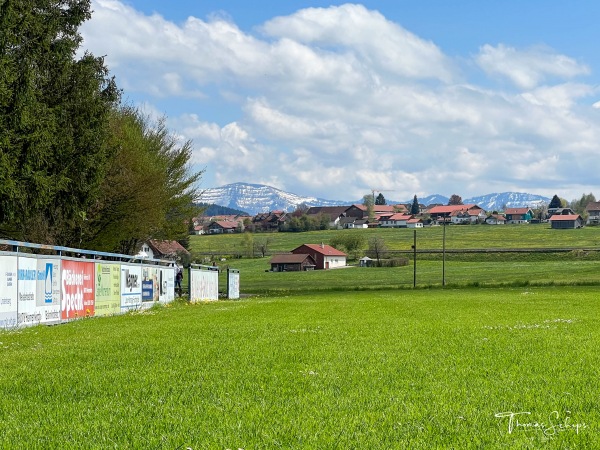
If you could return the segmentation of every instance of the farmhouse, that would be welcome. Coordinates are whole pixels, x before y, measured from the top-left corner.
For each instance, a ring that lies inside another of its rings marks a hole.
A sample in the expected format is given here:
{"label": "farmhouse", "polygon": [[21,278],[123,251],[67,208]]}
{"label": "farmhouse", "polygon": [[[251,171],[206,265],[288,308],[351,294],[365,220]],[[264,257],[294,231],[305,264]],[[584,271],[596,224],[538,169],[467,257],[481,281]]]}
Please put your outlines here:
{"label": "farmhouse", "polygon": [[497,214],[493,214],[488,217],[485,219],[486,224],[493,225],[502,225],[506,224],[506,219],[503,215]]}
{"label": "farmhouse", "polygon": [[147,258],[154,259],[160,259],[177,260],[180,255],[189,255],[189,253],[179,242],[172,240],[149,240],[142,245],[141,250],[141,254],[145,254]]}
{"label": "farmhouse", "polygon": [[518,224],[529,223],[533,217],[533,211],[528,208],[507,208],[505,211],[506,221],[510,224]]}
{"label": "farmhouse", "polygon": [[424,225],[422,220],[417,218],[412,218],[407,221],[407,227],[410,228],[416,229],[417,228],[423,228],[423,224]]}
{"label": "farmhouse", "polygon": [[600,223],[600,202],[591,202],[586,206],[586,210],[588,214],[587,224],[590,225],[599,225]]}
{"label": "farmhouse", "polygon": [[572,229],[581,228],[583,225],[583,220],[581,216],[577,214],[562,214],[558,215],[553,215],[549,220],[551,224],[551,228],[556,229]]}
{"label": "farmhouse", "polygon": [[271,266],[271,271],[275,272],[296,271],[300,271],[313,270],[316,265],[315,261],[312,256],[305,254],[278,254],[273,256],[270,262]]}
{"label": "farmhouse", "polygon": [[310,255],[315,262],[315,269],[328,269],[346,266],[347,255],[331,246],[323,244],[304,244],[291,251],[294,254],[301,254]]}
{"label": "farmhouse", "polygon": [[408,227],[408,221],[414,217],[411,215],[406,215],[402,213],[399,213],[391,215],[381,216],[379,222],[381,227],[388,228],[404,228]]}
{"label": "farmhouse", "polygon": [[208,227],[208,234],[218,234],[233,233],[240,228],[239,222],[227,221],[212,221]]}
{"label": "farmhouse", "polygon": [[[480,218],[483,220],[486,216],[486,211],[474,204],[465,204],[463,205],[444,205],[434,206],[427,211],[430,215],[432,220],[438,221],[449,221],[449,219],[453,214],[456,219],[452,220],[452,223],[460,223],[464,221],[476,222]],[[462,212],[460,219],[457,217],[459,212]]]}
{"label": "farmhouse", "polygon": [[306,211],[307,216],[317,217],[323,215],[329,217],[329,224],[331,228],[338,227],[342,227],[340,223],[341,220],[346,217],[346,211],[348,208],[348,206],[333,206],[331,207],[311,207]]}

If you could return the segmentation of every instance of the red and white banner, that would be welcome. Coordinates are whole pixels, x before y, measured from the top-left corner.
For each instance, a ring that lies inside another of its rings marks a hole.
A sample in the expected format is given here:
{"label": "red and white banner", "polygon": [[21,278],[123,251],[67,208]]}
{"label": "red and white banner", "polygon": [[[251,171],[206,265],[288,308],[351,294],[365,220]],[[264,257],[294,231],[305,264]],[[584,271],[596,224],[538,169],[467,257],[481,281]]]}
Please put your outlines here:
{"label": "red and white banner", "polygon": [[94,262],[85,262],[73,260],[63,260],[62,265],[61,288],[62,292],[61,305],[61,316],[63,320],[78,318],[82,317],[93,316],[95,312],[94,307],[95,305]]}

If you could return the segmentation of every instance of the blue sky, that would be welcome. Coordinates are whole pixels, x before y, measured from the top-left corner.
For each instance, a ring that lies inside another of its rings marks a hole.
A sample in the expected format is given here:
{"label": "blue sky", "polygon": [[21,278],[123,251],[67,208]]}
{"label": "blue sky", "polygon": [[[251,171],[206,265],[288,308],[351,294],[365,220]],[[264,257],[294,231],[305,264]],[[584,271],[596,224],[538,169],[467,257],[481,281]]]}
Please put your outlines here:
{"label": "blue sky", "polygon": [[165,116],[172,132],[193,142],[195,167],[206,169],[201,188],[208,188],[239,181],[268,184],[297,194],[344,200],[355,199],[374,189],[386,190],[391,198],[404,199],[436,193],[469,197],[494,192],[517,191],[573,199],[593,191],[599,197],[597,174],[600,167],[600,62],[595,43],[600,42],[599,18],[600,2],[540,0],[516,1],[367,1],[360,3],[304,1],[93,0],[94,17],[83,26],[84,48],[103,56],[127,99],[155,117]]}

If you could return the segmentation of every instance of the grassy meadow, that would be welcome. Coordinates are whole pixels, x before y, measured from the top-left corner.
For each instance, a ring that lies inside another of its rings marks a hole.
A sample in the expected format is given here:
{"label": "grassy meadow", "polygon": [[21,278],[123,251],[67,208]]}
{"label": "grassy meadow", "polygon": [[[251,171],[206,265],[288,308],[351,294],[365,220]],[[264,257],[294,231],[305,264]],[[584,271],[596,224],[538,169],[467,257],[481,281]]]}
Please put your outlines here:
{"label": "grassy meadow", "polygon": [[241,300],[192,305],[181,303],[117,317],[87,319],[55,327],[39,327],[0,333],[3,364],[0,368],[0,434],[3,448],[45,448],[252,449],[361,448],[438,449],[457,448],[600,448],[600,411],[598,407],[600,366],[600,310],[597,287],[519,287],[515,288],[334,292],[254,297]]}
{"label": "grassy meadow", "polygon": [[[220,249],[219,265],[240,268],[242,300],[192,304],[181,299],[169,305],[119,316],[85,319],[58,326],[0,331],[0,436],[1,448],[79,449],[133,448],[156,449],[300,449],[363,448],[367,449],[600,448],[599,372],[600,313],[599,228],[556,230],[543,226],[451,226],[447,228],[447,249],[490,249],[489,253],[448,253],[443,265],[440,253],[417,256],[417,289],[413,289],[413,265],[393,268],[344,268],[326,271],[269,273],[269,258],[237,258],[244,236],[198,236],[191,239],[195,255]],[[270,251],[287,251],[303,243],[326,243],[337,231],[253,235],[253,239],[271,238]],[[345,230],[381,236],[393,250],[412,246],[413,230]],[[441,227],[418,230],[418,248],[441,248]],[[566,253],[500,253],[496,248],[575,248]]]}

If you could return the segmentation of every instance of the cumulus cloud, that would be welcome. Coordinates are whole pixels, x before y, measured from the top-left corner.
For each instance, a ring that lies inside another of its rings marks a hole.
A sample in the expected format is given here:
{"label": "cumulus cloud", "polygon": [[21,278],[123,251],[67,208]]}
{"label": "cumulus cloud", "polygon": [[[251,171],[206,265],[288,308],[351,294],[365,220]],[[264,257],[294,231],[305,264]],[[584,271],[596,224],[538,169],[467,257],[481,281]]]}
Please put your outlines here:
{"label": "cumulus cloud", "polygon": [[[93,0],[93,19],[83,27],[84,47],[103,56],[125,92],[154,105],[153,110],[169,114],[169,126],[194,143],[194,163],[206,168],[205,185],[212,186],[239,181],[263,182],[301,194],[344,200],[359,199],[373,187],[391,191],[386,197],[401,200],[437,193],[466,197],[494,191],[515,190],[574,198],[595,184],[600,135],[600,103],[588,102],[599,90],[582,79],[591,70],[574,59],[542,47],[521,48],[484,44],[471,62],[446,56],[436,44],[421,38],[378,12],[357,4],[303,9],[291,15],[272,18],[252,32],[242,30],[228,17],[212,16],[205,20],[192,16],[178,25],[156,14],[148,16],[117,0]],[[490,77],[476,82],[467,78],[473,61]],[[516,87],[496,82],[499,78],[508,80]]]}
{"label": "cumulus cloud", "polygon": [[569,79],[581,75],[589,74],[589,68],[570,57],[558,54],[547,48],[541,47],[534,47],[523,50],[519,50],[501,44],[495,47],[487,44],[481,48],[476,60],[480,67],[490,75],[497,75],[508,79],[518,87],[524,89],[532,89],[553,76],[562,79]]}

